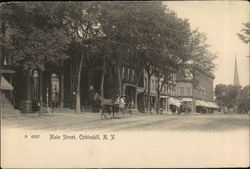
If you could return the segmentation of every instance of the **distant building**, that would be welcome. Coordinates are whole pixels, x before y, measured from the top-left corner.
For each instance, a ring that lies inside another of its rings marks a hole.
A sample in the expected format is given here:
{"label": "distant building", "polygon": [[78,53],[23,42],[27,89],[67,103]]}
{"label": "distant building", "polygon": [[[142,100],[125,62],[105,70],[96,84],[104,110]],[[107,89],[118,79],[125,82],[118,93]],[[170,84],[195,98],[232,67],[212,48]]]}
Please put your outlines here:
{"label": "distant building", "polygon": [[177,80],[176,78],[177,86],[177,96],[180,101],[184,104],[188,105],[192,110],[192,112],[205,113],[213,112],[214,110],[219,108],[213,99],[213,81],[215,77],[212,73],[208,71],[199,64],[191,60],[185,63],[179,70],[177,74]]}
{"label": "distant building", "polygon": [[[180,104],[180,103],[176,98],[176,74],[174,73],[172,73],[167,84],[164,84],[160,92],[159,107],[160,111],[163,112],[171,112],[170,107],[173,105],[178,107]],[[160,82],[158,84],[158,77],[153,74],[150,79],[151,80],[150,85],[150,102],[149,100],[150,107],[150,111],[155,112],[157,107],[157,93],[158,85],[160,85],[161,86],[164,82],[164,78],[160,78]],[[146,71],[144,71],[144,104],[146,107],[148,88],[148,77]],[[142,110],[138,108],[138,110],[144,112],[142,111],[146,111],[144,109]],[[139,106],[141,107],[142,106],[138,104],[138,106]]]}

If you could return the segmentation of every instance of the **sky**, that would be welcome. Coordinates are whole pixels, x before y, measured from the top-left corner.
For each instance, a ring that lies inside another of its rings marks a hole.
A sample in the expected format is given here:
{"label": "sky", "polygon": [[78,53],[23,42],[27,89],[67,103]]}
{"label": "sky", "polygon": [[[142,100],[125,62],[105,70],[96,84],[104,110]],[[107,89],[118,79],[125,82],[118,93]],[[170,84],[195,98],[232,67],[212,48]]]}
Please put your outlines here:
{"label": "sky", "polygon": [[249,45],[246,44],[241,41],[236,34],[240,32],[243,27],[242,23],[249,22],[249,2],[245,1],[178,1],[167,1],[167,6],[175,11],[179,17],[188,19],[193,31],[196,27],[201,32],[206,33],[208,38],[207,42],[210,46],[210,51],[217,53],[217,58],[213,61],[217,66],[215,73],[214,86],[221,83],[224,84],[233,84],[235,56],[237,57],[238,71],[239,75],[239,79],[241,86],[249,85],[249,73],[250,61],[248,57],[250,49]]}

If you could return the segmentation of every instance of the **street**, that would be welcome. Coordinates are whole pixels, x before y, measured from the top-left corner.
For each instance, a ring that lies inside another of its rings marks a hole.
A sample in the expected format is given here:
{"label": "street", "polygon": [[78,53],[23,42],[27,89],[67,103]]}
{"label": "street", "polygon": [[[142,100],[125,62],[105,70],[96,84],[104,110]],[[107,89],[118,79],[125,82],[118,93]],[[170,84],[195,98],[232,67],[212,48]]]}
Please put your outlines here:
{"label": "street", "polygon": [[123,119],[121,114],[115,114],[115,119],[101,119],[99,113],[86,113],[76,114],[72,112],[70,113],[63,112],[63,113],[56,112],[54,113],[48,113],[40,115],[38,114],[21,114],[16,116],[4,117],[2,120],[2,127],[5,128],[23,128],[23,129],[52,131],[56,130],[75,131],[84,131],[88,130],[93,131],[93,130],[104,131],[188,131],[211,132],[228,131],[242,129],[249,129],[249,114],[242,115],[236,114],[224,114],[219,115],[213,114],[193,114],[187,115],[151,114],[134,113],[132,116],[127,113]]}

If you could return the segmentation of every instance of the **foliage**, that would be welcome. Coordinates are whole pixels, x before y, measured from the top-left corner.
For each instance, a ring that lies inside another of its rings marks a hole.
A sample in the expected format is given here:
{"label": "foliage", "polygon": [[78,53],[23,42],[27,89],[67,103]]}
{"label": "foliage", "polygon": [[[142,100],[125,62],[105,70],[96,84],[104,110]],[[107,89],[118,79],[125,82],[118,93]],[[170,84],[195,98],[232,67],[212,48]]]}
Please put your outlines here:
{"label": "foliage", "polygon": [[61,61],[68,57],[66,51],[70,42],[70,38],[68,37],[64,28],[62,16],[63,15],[61,6],[56,3],[27,2],[25,3],[15,3],[5,4],[1,6],[2,18],[1,22],[7,27],[5,34],[1,34],[2,44],[6,51],[6,55],[11,58],[15,65],[20,65],[24,67],[24,69],[35,69],[44,70],[47,63],[54,63],[60,65]]}
{"label": "foliage", "polygon": [[231,108],[232,107],[236,105],[236,100],[240,92],[241,88],[240,86],[227,85],[221,84],[217,84],[215,88],[215,95],[218,102],[220,106],[223,106]]}
{"label": "foliage", "polygon": [[250,85],[249,85],[247,86],[246,86],[242,89],[240,91],[236,99],[238,107],[238,111],[241,112],[245,112],[250,111]]}
{"label": "foliage", "polygon": [[250,22],[246,22],[248,23],[243,23],[244,27],[244,28],[241,29],[241,32],[243,33],[239,33],[237,34],[240,39],[245,43],[248,44],[250,41]]}
{"label": "foliage", "polygon": [[209,71],[213,70],[215,66],[212,62],[216,55],[209,52],[209,47],[206,43],[206,35],[197,30],[191,31],[189,23],[187,19],[181,19],[165,5],[161,1],[153,2],[120,2],[116,1],[112,2],[90,1],[92,2],[36,2],[14,3],[6,4],[1,6],[1,21],[9,26],[9,32],[5,35],[1,36],[2,45],[6,48],[8,56],[11,57],[16,65],[21,65],[26,69],[36,69],[43,70],[47,69],[48,65],[54,64],[59,65],[64,60],[70,57],[77,63],[76,85],[76,99],[79,104],[81,71],[83,65],[88,65],[88,67],[102,67],[103,72],[109,71],[108,68],[116,70],[120,91],[122,79],[122,66],[127,65],[137,68],[137,72],[144,69],[148,72],[148,76],[155,75],[159,78],[164,78],[163,85],[168,83],[171,79],[172,74],[175,73],[181,63],[191,59],[199,63]]}
{"label": "foliage", "polygon": [[210,46],[206,43],[207,39],[206,34],[204,33],[199,32],[198,29],[194,29],[196,30],[192,31],[191,35],[189,38],[189,53],[191,53],[192,60],[198,63],[208,71],[215,71],[213,70],[217,67],[216,66],[213,62],[213,60],[218,56],[214,53],[210,52],[209,47]]}

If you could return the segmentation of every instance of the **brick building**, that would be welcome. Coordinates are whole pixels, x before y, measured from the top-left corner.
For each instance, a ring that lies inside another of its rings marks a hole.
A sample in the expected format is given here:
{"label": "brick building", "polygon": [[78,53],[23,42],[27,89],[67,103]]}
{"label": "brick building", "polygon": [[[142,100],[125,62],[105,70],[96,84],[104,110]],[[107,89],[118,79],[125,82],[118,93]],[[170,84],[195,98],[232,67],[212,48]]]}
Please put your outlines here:
{"label": "brick building", "polygon": [[182,103],[186,104],[191,108],[193,112],[213,112],[214,110],[219,108],[215,102],[213,100],[213,81],[215,77],[212,73],[208,71],[198,63],[191,61],[187,61],[178,71],[176,80],[177,84],[176,89],[177,87],[177,97]]}

